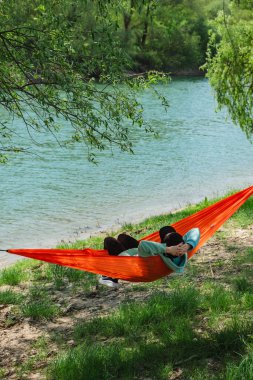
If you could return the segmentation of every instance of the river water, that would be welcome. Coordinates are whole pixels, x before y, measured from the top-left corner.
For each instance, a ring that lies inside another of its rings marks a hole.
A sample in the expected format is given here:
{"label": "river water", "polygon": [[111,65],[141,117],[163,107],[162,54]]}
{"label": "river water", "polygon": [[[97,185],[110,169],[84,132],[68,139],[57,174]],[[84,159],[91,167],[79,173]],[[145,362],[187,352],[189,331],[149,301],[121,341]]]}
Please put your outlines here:
{"label": "river water", "polygon": [[[135,155],[115,151],[113,156],[108,152],[99,153],[99,165],[90,164],[86,159],[85,149],[79,145],[70,150],[59,147],[54,139],[43,136],[43,144],[35,149],[41,156],[20,155],[10,160],[7,165],[0,166],[0,196],[1,212],[0,235],[0,248],[54,247],[57,243],[87,236],[93,233],[126,223],[140,220],[148,216],[166,212],[200,200],[207,196],[220,195],[231,189],[241,189],[253,184],[253,147],[239,128],[235,126],[226,117],[225,111],[216,113],[213,95],[207,80],[200,78],[180,78],[159,89],[169,98],[170,108],[165,112],[157,99],[147,90],[141,97],[145,112],[145,117],[161,135],[157,139],[138,130],[133,136]],[[15,260],[15,256],[4,254],[0,255],[0,267]],[[16,130],[23,128],[21,121],[15,121]]]}

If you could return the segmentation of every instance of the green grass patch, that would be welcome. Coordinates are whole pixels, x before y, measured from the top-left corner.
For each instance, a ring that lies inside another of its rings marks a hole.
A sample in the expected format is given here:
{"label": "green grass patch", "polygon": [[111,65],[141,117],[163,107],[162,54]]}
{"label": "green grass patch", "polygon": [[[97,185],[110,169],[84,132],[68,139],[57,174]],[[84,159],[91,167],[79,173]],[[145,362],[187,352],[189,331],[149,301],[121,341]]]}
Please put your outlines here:
{"label": "green grass patch", "polygon": [[45,272],[45,276],[48,281],[52,281],[57,289],[60,289],[69,283],[76,285],[80,285],[84,291],[88,291],[91,287],[97,284],[97,276],[91,273],[71,268],[53,264],[47,264]]}
{"label": "green grass patch", "polygon": [[21,307],[21,310],[24,317],[29,317],[33,319],[34,320],[40,320],[44,319],[48,320],[52,319],[59,314],[59,312],[58,308],[54,305],[44,301],[33,301],[35,302],[27,303]]}
{"label": "green grass patch", "polygon": [[9,285],[14,286],[19,284],[27,278],[27,276],[25,272],[21,271],[18,267],[14,266],[12,266],[2,270],[0,274],[0,285]]}
{"label": "green grass patch", "polygon": [[237,303],[233,294],[229,291],[220,286],[214,286],[204,297],[204,302],[203,300],[204,307],[205,307],[211,312],[215,313],[215,314],[229,311],[233,306],[233,305]]}
{"label": "green grass patch", "polygon": [[153,295],[147,303],[141,304],[134,302],[123,305],[118,309],[116,314],[106,318],[96,318],[89,323],[78,325],[75,331],[75,336],[77,339],[81,339],[98,334],[109,338],[114,337],[118,337],[127,335],[136,339],[136,332],[138,333],[139,329],[148,331],[150,326],[150,320],[155,326],[155,331],[157,327],[159,330],[164,323],[164,321],[168,327],[174,320],[175,316],[181,317],[183,316],[187,318],[194,315],[199,305],[199,294],[195,289],[185,288],[186,289],[176,290],[170,294],[164,293],[158,293]]}
{"label": "green grass patch", "polygon": [[244,277],[239,277],[234,279],[234,284],[236,291],[241,292],[251,292],[253,291],[251,282],[250,282],[248,278]]}
{"label": "green grass patch", "polygon": [[[96,343],[92,345],[87,344],[83,344],[78,347],[68,351],[62,355],[55,361],[50,369],[49,379],[66,380],[79,380],[84,379],[88,380],[99,379],[105,380],[114,379],[128,379],[141,378],[147,376],[154,378],[161,378],[161,374],[166,375],[166,370],[172,369],[172,363],[169,363],[169,358],[172,354],[167,346],[158,342],[143,342],[137,345],[127,346],[123,340],[119,342],[108,342],[101,344]],[[183,342],[179,341],[175,344],[178,348]],[[163,363],[167,363],[165,367]]]}
{"label": "green grass patch", "polygon": [[16,304],[20,304],[24,298],[25,297],[20,294],[11,290],[6,290],[4,291],[0,291],[0,304],[11,304],[15,305]]}
{"label": "green grass patch", "polygon": [[36,286],[32,286],[27,297],[26,296],[26,301],[20,308],[21,312],[24,317],[29,317],[35,320],[39,320],[44,319],[48,320],[52,319],[58,315],[60,311],[58,307],[53,303],[51,301],[48,295],[45,290]]}
{"label": "green grass patch", "polygon": [[18,285],[23,282],[28,280],[31,279],[33,271],[38,267],[41,265],[39,261],[35,260],[27,259],[23,260],[21,260],[10,266],[5,268],[0,271],[0,286],[3,285],[8,285],[13,286]]}
{"label": "green grass patch", "polygon": [[[74,249],[81,249],[85,248],[92,247],[95,249],[101,249],[101,242],[103,241],[103,237],[101,236],[96,236],[88,238],[85,240],[78,240],[72,243],[68,243],[64,242],[59,245],[58,244],[58,248],[67,249],[71,248]],[[113,232],[112,235],[114,234]]]}
{"label": "green grass patch", "polygon": [[245,351],[246,347],[245,343],[251,342],[252,338],[253,324],[252,320],[246,321],[240,319],[240,315],[238,314],[233,317],[233,319],[226,323],[225,327],[223,327],[220,331],[211,333],[211,335],[213,342],[212,347],[211,345],[210,350],[216,352],[216,355],[224,355],[227,353],[235,354],[241,352],[243,353]]}
{"label": "green grass patch", "polygon": [[225,380],[253,380],[253,349],[251,348],[249,353],[247,355],[243,357],[239,363],[240,364],[230,363],[227,366],[227,368],[225,378]]}
{"label": "green grass patch", "polygon": [[253,310],[253,293],[251,289],[251,293],[249,293],[241,294],[240,301],[241,299],[241,305],[243,309],[248,310]]}
{"label": "green grass patch", "polygon": [[79,380],[83,379],[87,380],[102,379],[115,379],[119,378],[120,372],[124,371],[124,379],[133,379],[133,369],[138,357],[135,350],[124,350],[121,344],[109,344],[103,347],[98,345],[91,346],[83,344],[82,346],[69,351],[55,362],[51,370],[50,377],[51,379],[60,380]]}

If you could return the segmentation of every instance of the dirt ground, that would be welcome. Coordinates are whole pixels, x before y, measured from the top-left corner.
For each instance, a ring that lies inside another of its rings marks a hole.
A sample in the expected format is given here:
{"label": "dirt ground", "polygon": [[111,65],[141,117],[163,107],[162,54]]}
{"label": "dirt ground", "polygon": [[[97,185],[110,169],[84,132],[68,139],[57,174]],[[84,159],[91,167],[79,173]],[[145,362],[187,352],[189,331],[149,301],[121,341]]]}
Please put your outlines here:
{"label": "dirt ground", "polygon": [[[120,288],[116,291],[110,289],[100,285],[95,287],[89,292],[81,292],[74,295],[70,286],[58,291],[49,286],[48,290],[56,304],[61,307],[62,315],[53,321],[37,322],[33,321],[29,318],[14,318],[11,310],[13,306],[0,305],[0,330],[1,334],[0,345],[0,378],[12,380],[23,379],[37,379],[41,380],[45,379],[44,370],[47,366],[49,361],[57,354],[57,347],[50,337],[55,336],[64,336],[66,342],[66,346],[75,346],[75,342],[71,337],[73,326],[79,321],[86,321],[96,316],[109,314],[122,303],[131,299],[142,301],[149,297],[153,290],[148,287],[144,290],[137,287],[135,291],[129,291],[137,285],[125,282],[121,282]],[[236,255],[236,249],[240,250],[253,246],[253,225],[246,229],[230,229],[229,238],[219,239],[215,236],[211,239],[205,245],[192,259],[192,264],[198,268],[205,266],[205,271],[197,270],[196,281],[203,281],[208,276],[218,278],[222,275],[223,267],[214,264],[222,258],[225,266],[229,266],[231,255]],[[46,356],[40,353],[39,342],[44,340],[47,346]],[[26,364],[32,369],[27,376],[25,369]],[[231,272],[237,271],[235,267],[230,267]],[[23,366],[23,372],[18,369]],[[235,247],[234,251],[228,248]],[[22,292],[22,286],[18,290]]]}

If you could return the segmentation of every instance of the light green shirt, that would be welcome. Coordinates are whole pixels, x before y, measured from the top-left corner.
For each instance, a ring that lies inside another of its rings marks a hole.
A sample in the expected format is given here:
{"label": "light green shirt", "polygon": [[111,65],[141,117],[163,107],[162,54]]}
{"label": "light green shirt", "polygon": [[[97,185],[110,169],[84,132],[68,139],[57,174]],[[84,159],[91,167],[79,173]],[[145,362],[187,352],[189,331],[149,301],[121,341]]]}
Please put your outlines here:
{"label": "light green shirt", "polygon": [[[146,257],[155,256],[159,255],[168,267],[173,270],[177,272],[182,272],[187,262],[187,254],[183,255],[180,257],[176,257],[173,259],[168,258],[170,257],[165,256],[166,252],[166,244],[162,243],[157,243],[155,242],[142,240],[139,244],[137,248],[129,249],[119,254],[119,256],[135,256]],[[200,236],[200,232],[198,228],[193,228],[184,235],[183,238],[184,242],[191,245],[192,249],[196,247],[199,242]]]}

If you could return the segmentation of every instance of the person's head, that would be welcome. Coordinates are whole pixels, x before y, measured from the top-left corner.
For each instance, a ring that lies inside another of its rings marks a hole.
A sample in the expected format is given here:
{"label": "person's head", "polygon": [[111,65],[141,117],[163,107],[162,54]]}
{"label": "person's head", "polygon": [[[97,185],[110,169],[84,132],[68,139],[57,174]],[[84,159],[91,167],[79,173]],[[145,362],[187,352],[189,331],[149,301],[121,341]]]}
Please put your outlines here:
{"label": "person's head", "polygon": [[159,232],[161,243],[164,243],[164,239],[167,234],[175,232],[173,233],[177,232],[176,231],[174,227],[170,226],[166,226],[162,227],[159,231]]}
{"label": "person's head", "polygon": [[182,237],[183,236],[178,233],[174,232],[170,233],[168,233],[164,238],[164,242],[168,247],[171,246],[175,246],[181,243],[184,243],[184,241]]}

